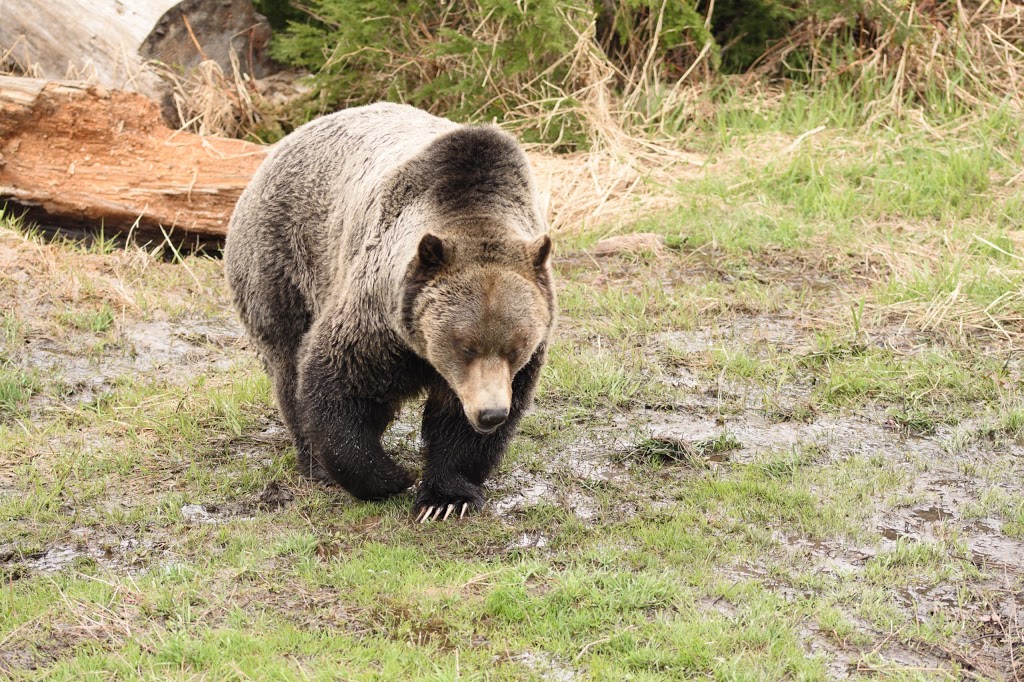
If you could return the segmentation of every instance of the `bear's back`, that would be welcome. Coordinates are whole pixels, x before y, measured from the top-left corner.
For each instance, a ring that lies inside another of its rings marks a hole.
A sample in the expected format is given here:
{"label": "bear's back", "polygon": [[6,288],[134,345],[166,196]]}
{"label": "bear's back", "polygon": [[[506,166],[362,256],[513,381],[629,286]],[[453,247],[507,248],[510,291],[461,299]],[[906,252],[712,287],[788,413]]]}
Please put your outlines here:
{"label": "bear's back", "polygon": [[379,103],[329,114],[304,125],[276,144],[238,201],[231,221],[225,251],[229,280],[238,300],[241,289],[250,298],[265,298],[266,288],[287,285],[297,288],[314,318],[327,295],[345,275],[343,253],[355,250],[362,243],[378,209],[381,185],[399,165],[411,158],[442,134],[460,127],[456,124],[406,105]]}

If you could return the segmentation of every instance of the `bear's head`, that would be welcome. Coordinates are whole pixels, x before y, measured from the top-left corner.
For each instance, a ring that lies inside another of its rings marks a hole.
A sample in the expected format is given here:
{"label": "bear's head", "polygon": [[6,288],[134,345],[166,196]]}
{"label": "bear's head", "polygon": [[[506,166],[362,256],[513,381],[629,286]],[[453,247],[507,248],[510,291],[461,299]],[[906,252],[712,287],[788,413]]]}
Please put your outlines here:
{"label": "bear's head", "polygon": [[474,240],[429,233],[421,237],[416,254],[408,268],[403,303],[403,323],[414,351],[434,367],[460,399],[465,416],[476,431],[486,434],[494,430],[507,419],[511,407],[513,378],[541,348],[551,331],[555,307],[549,262],[551,242],[547,234],[533,240],[503,238]]}

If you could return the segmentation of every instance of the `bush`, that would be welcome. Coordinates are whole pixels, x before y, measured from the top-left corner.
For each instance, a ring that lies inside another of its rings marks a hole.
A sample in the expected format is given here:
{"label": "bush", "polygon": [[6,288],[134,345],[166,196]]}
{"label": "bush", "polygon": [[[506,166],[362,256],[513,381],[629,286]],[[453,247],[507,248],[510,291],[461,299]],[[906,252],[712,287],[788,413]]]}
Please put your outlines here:
{"label": "bush", "polygon": [[276,59],[311,70],[313,90],[303,116],[381,100],[403,101],[458,120],[500,121],[530,141],[545,142],[563,149],[586,147],[612,131],[673,136],[696,119],[696,97],[733,74],[747,73],[742,80],[716,92],[734,93],[755,82],[765,88],[779,82],[846,92],[869,117],[900,116],[906,105],[951,114],[1009,102],[1016,111],[1022,106],[1014,85],[1022,74],[1022,60],[1005,45],[1022,48],[1021,11],[1000,6],[976,6],[961,13],[953,3],[902,4],[884,0],[813,0],[797,4],[774,0],[717,0],[713,4],[694,0],[534,0],[470,0],[464,3],[411,0],[395,3],[378,0],[310,0],[309,5],[286,5],[284,0],[261,0],[260,7],[288,25],[275,39],[273,53]]}
{"label": "bush", "polygon": [[590,137],[588,122],[581,120],[579,93],[592,84],[587,80],[606,76],[587,67],[609,68],[604,54],[597,48],[596,31],[601,30],[600,40],[619,62],[611,67],[621,83],[643,69],[651,44],[664,77],[678,76],[710,36],[703,28],[703,18],[688,5],[674,3],[669,10],[654,0],[633,0],[615,9],[598,11],[593,4],[538,0],[527,5],[509,0],[478,0],[462,3],[413,0],[394,4],[380,0],[312,0],[309,23],[291,21],[286,32],[275,40],[272,54],[281,61],[308,68],[314,75],[314,92],[321,111],[383,100],[403,101],[460,120],[496,120],[514,122],[527,116],[544,121],[523,130],[527,140],[552,142],[570,148],[585,144]]}

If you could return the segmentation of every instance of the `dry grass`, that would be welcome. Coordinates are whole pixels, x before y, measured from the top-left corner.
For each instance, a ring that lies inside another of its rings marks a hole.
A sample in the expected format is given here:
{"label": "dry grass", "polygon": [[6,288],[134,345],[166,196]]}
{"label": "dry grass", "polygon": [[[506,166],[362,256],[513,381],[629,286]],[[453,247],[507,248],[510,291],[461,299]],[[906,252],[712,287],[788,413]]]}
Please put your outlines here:
{"label": "dry grass", "polygon": [[[748,75],[748,82],[760,81],[774,73],[791,68],[806,72],[813,83],[823,86],[835,78],[856,78],[856,84],[873,90],[888,82],[868,105],[873,117],[902,116],[910,101],[926,101],[940,91],[947,100],[980,112],[995,107],[1007,107],[1016,112],[1024,111],[1021,89],[1024,76],[1024,6],[1006,0],[944,3],[927,0],[898,9],[883,1],[870,2],[856,18],[839,15],[826,21],[810,18],[798,25],[787,38],[768,49]],[[837,37],[851,35],[857,43],[853,58],[839,65],[833,55]],[[810,65],[796,65],[789,62],[795,54],[810,54]]]}
{"label": "dry grass", "polygon": [[[924,283],[917,286],[923,294],[912,299],[878,305],[876,309],[891,319],[904,321],[914,328],[943,336],[952,342],[962,342],[971,338],[986,338],[996,343],[991,347],[992,353],[1024,352],[1024,258],[1008,251],[977,234],[972,234],[970,239],[950,240],[937,237],[918,244],[907,242],[896,250],[875,242],[863,244],[863,249],[885,263],[891,282],[909,287],[918,282],[930,283],[937,278],[935,274],[950,270],[950,263],[957,264],[957,271],[930,291]],[[967,294],[970,290],[985,286],[999,286],[1002,292],[981,301]],[[1002,260],[978,254],[976,248],[979,244],[1007,256]],[[1024,238],[1017,236],[1015,252],[1024,251]]]}
{"label": "dry grass", "polygon": [[21,76],[38,78],[43,76],[38,65],[32,62],[24,39],[20,37],[5,51],[0,51],[0,75]]}
{"label": "dry grass", "polygon": [[294,102],[308,90],[301,81],[304,74],[286,71],[257,80],[241,72],[238,56],[233,51],[230,56],[231,72],[227,74],[218,62],[207,59],[186,74],[159,62],[154,62],[149,65],[168,84],[181,128],[203,135],[252,139],[256,141],[282,136],[285,127],[295,125],[291,120]]}
{"label": "dry grass", "polygon": [[[548,154],[534,156],[534,168],[554,208],[548,216],[554,230],[576,234],[599,224],[619,224],[637,216],[669,208],[675,201],[674,186],[682,180],[695,177],[707,162],[706,156],[682,150],[678,139],[665,132],[665,125],[675,112],[697,101],[699,88],[688,80],[706,53],[701,53],[690,69],[672,86],[660,81],[663,65],[653,49],[642,59],[634,59],[634,67],[628,74],[617,67],[595,43],[594,23],[578,33],[574,49],[563,59],[570,64],[567,77],[560,85],[547,80],[563,63],[559,62],[527,81],[517,85],[518,98],[502,123],[515,132],[530,127],[541,129],[543,138],[555,141],[534,147]],[[566,155],[549,153],[562,146],[562,129],[556,136],[552,129],[567,117],[583,123],[590,146],[589,151]],[[653,19],[654,46],[661,28],[661,13]],[[496,42],[502,38],[496,33],[491,39]]]}
{"label": "dry grass", "polygon": [[610,149],[562,155],[540,150],[528,152],[542,198],[546,205],[549,224],[554,231],[567,235],[579,235],[598,225],[615,232],[639,217],[667,210],[678,203],[675,183],[697,176],[703,168],[704,158],[694,153],[664,160],[659,164],[654,157],[616,156]]}
{"label": "dry grass", "polygon": [[220,64],[213,60],[204,60],[194,69],[184,74],[166,65],[155,62],[152,66],[171,87],[173,100],[182,128],[203,135],[212,135],[228,137],[242,137],[254,130],[262,123],[258,102],[259,97],[247,76],[242,75],[237,55],[231,52],[231,74],[226,74]]}

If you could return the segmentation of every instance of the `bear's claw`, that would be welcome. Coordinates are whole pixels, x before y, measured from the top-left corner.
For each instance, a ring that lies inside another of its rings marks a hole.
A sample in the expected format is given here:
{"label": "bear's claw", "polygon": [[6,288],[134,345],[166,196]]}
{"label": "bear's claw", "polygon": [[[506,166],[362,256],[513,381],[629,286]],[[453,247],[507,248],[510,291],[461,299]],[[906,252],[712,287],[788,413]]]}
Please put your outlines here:
{"label": "bear's claw", "polygon": [[[446,505],[431,505],[421,508],[414,520],[420,524],[435,520],[447,520],[458,507],[458,503],[454,503]],[[469,502],[463,502],[461,506],[460,519],[464,517],[469,507]],[[442,510],[445,512],[442,518],[441,514]]]}

